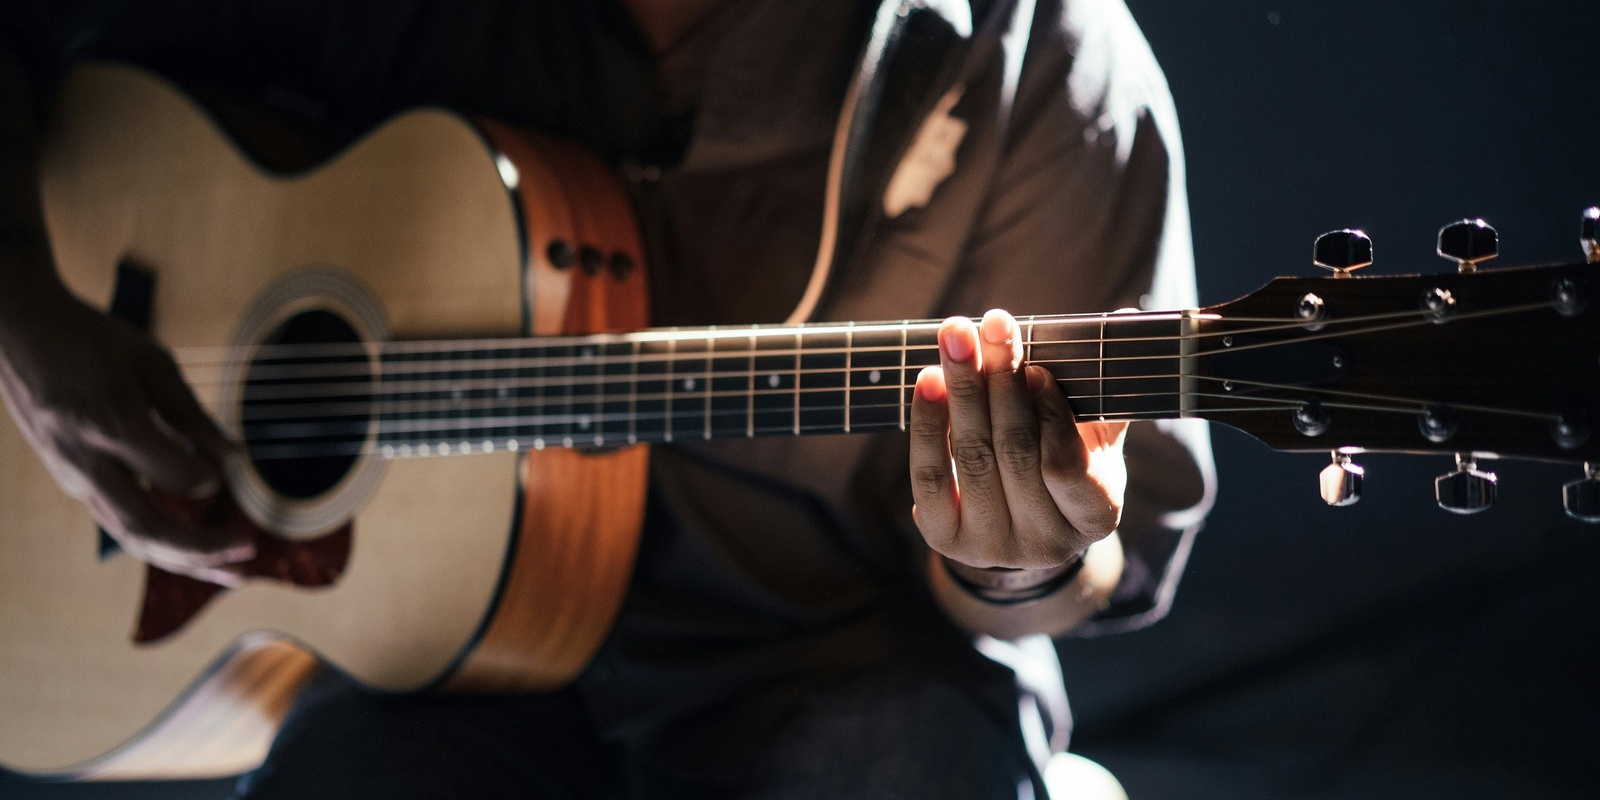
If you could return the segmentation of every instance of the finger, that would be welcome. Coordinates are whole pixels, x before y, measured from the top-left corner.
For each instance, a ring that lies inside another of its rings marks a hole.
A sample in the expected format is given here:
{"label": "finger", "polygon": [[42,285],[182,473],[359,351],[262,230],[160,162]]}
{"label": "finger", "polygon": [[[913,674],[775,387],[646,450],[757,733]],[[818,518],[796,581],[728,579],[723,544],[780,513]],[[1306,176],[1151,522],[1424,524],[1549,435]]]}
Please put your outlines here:
{"label": "finger", "polygon": [[991,434],[988,401],[976,326],[967,318],[953,317],[943,322],[938,335],[950,421],[950,446],[961,496],[961,529],[982,533],[1009,524],[1009,516],[995,462]]}
{"label": "finger", "polygon": [[[1068,522],[1080,535],[1073,545],[1075,552],[1115,530],[1120,520],[1121,498],[1120,490],[1115,497],[1090,473],[1090,454],[1064,393],[1052,379],[1035,400],[1035,410],[1040,423],[1042,470],[1043,480],[1058,508]],[[1042,367],[1029,367],[1044,372]]]}
{"label": "finger", "polygon": [[175,571],[187,572],[217,570],[225,565],[251,559],[254,555],[254,547],[248,531],[226,528],[206,527],[162,512],[125,466],[109,456],[96,455],[84,465],[85,475],[93,490],[87,502],[98,522],[133,554]]}
{"label": "finger", "polygon": [[142,414],[132,409],[120,410],[127,418],[110,431],[101,431],[94,438],[95,444],[115,455],[136,472],[161,488],[190,497],[215,494],[222,480],[221,464],[197,450],[191,441],[175,435],[154,409],[146,408]]}
{"label": "finger", "polygon": [[949,441],[949,417],[943,371],[938,367],[927,367],[917,377],[911,412],[911,440],[910,461],[914,517],[920,531],[934,549],[944,553],[953,547],[959,528],[959,498],[952,468]]}
{"label": "finger", "polygon": [[144,383],[144,387],[153,405],[174,432],[192,442],[202,451],[219,463],[224,462],[238,449],[200,404],[170,357],[161,352]]}
{"label": "finger", "polygon": [[1025,558],[1038,555],[1037,548],[1053,549],[1049,540],[1062,534],[1067,525],[1041,477],[1041,451],[1039,425],[1029,392],[1028,373],[1024,367],[1021,331],[1015,319],[1006,311],[992,310],[985,315],[979,329],[983,343],[984,370],[987,383],[993,446],[1019,553]]}

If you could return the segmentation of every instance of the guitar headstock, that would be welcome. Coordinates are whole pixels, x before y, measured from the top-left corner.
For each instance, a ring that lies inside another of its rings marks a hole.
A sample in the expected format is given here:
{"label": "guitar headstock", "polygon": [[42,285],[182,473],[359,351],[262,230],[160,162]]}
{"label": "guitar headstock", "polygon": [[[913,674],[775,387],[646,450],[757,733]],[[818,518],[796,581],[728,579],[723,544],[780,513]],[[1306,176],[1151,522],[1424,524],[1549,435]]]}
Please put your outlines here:
{"label": "guitar headstock", "polygon": [[1350,272],[1372,262],[1371,242],[1358,231],[1335,231],[1317,239],[1315,262],[1335,272],[1333,277],[1276,279],[1250,296],[1202,310],[1185,333],[1186,413],[1239,428],[1279,451],[1331,451],[1333,461],[1321,476],[1323,498],[1332,505],[1347,505],[1359,498],[1361,472],[1349,456],[1366,451],[1456,455],[1457,469],[1437,480],[1437,500],[1445,509],[1465,514],[1486,509],[1495,497],[1495,477],[1482,462],[1500,457],[1581,463],[1583,475],[1564,488],[1568,515],[1600,523],[1600,277],[1600,211],[1589,209],[1582,225],[1586,262],[1491,269],[1478,266],[1496,254],[1496,233],[1480,220],[1463,220],[1440,231],[1439,253],[1457,263],[1456,271],[1432,275],[1353,277]]}

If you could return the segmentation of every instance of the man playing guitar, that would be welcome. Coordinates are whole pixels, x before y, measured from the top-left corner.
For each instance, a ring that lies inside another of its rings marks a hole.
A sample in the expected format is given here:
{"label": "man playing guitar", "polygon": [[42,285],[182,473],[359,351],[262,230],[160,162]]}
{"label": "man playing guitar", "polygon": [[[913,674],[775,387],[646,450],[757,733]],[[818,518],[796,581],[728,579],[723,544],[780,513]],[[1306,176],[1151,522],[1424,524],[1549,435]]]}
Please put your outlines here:
{"label": "man playing guitar", "polygon": [[[75,298],[55,276],[32,160],[42,104],[64,65],[91,58],[131,59],[183,80],[219,84],[347,141],[403,108],[434,103],[575,139],[622,166],[645,229],[655,325],[745,324],[783,320],[807,294],[845,90],[875,23],[909,14],[947,27],[972,45],[930,55],[938,101],[914,133],[863,231],[831,266],[840,289],[809,310],[811,319],[900,319],[1001,307],[1020,314],[1193,306],[1195,291],[1177,126],[1164,81],[1126,9],[1114,2],[1063,0],[860,4],[713,0],[594,2],[344,4],[294,9],[276,4],[19,3],[0,18],[0,286],[0,385],[13,418],[57,479],[128,552],[168,570],[231,586],[252,549],[239,532],[187,523],[159,510],[147,487],[200,497],[225,491],[223,465],[237,450],[196,401],[160,344]],[[1053,667],[1054,653],[993,642],[1129,629],[1163,616],[1210,495],[1211,466],[1203,427],[1078,421],[1049,374],[1023,363],[1023,337],[1012,314],[995,309],[978,321],[952,316],[939,331],[940,363],[918,376],[908,433],[682,444],[654,449],[643,547],[622,616],[600,654],[570,689],[512,697],[374,697],[331,675],[306,692],[263,767],[240,785],[245,798],[490,796],[985,797],[1043,796],[1039,760],[1064,744],[1068,724],[1058,680],[1020,687],[1043,698],[1044,725],[1018,721],[1018,677],[970,647],[971,635],[991,636],[989,650]],[[1089,610],[1072,586],[1086,548],[1118,531],[1128,564],[1116,589]]]}

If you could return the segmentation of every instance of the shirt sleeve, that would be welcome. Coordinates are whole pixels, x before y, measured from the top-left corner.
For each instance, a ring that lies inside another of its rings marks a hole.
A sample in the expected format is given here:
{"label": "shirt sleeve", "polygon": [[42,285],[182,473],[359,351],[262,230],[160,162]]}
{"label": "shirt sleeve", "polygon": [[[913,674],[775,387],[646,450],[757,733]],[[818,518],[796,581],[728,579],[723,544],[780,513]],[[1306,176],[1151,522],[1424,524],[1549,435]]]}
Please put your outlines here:
{"label": "shirt sleeve", "polygon": [[[1161,71],[1126,7],[1116,0],[1045,2],[1038,3],[1025,61],[1014,92],[999,166],[967,248],[956,293],[962,308],[1002,307],[1020,314],[1192,308],[1197,300],[1181,145],[1173,102]],[[1134,423],[1126,444],[1129,478],[1121,536],[1128,566],[1108,608],[1074,634],[1092,635],[1148,625],[1166,613],[1194,538],[1214,497],[1215,475],[1206,423],[1197,419]]]}

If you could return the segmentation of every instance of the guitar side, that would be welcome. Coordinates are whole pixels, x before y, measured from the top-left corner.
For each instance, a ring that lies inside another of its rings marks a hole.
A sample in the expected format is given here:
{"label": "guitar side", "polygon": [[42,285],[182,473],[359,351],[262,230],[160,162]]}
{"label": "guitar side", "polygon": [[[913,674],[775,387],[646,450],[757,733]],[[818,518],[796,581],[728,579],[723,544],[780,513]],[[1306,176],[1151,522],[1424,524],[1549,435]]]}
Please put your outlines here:
{"label": "guitar side", "polygon": [[[61,492],[7,418],[0,431],[0,765],[29,774],[105,778],[195,777],[233,773],[258,763],[295,690],[314,670],[313,652],[375,689],[406,692],[437,685],[466,690],[538,689],[561,685],[582,669],[610,626],[626,586],[642,514],[646,453],[641,446],[598,456],[554,451],[392,462],[375,467],[376,484],[354,517],[350,560],[332,584],[314,588],[261,579],[220,594],[169,637],[133,644],[146,566],[124,555],[96,558],[95,526],[79,505]],[[481,129],[444,112],[422,111],[400,116],[311,174],[270,176],[251,165],[182,95],[154,77],[117,67],[92,67],[70,77],[43,165],[44,198],[56,259],[67,284],[88,302],[107,307],[117,263],[129,258],[155,274],[151,332],[170,348],[228,347],[259,297],[301,274],[333,273],[371,295],[392,338],[496,336],[636,328],[645,325],[643,269],[626,281],[555,269],[543,256],[549,239],[593,243],[643,259],[620,192],[577,154],[487,123]],[[189,374],[204,405],[226,420],[228,397],[202,375]]]}

